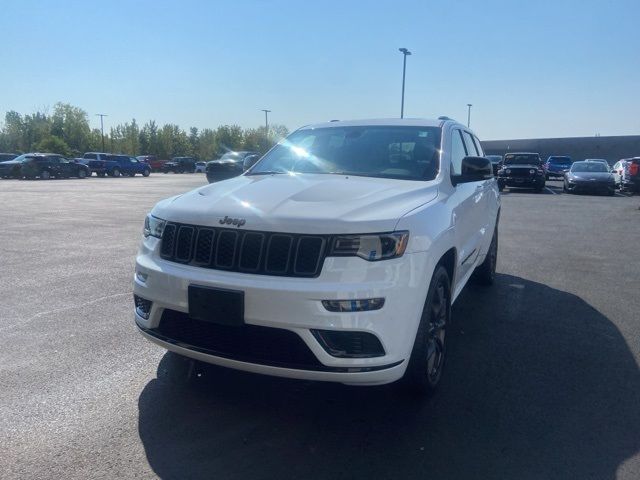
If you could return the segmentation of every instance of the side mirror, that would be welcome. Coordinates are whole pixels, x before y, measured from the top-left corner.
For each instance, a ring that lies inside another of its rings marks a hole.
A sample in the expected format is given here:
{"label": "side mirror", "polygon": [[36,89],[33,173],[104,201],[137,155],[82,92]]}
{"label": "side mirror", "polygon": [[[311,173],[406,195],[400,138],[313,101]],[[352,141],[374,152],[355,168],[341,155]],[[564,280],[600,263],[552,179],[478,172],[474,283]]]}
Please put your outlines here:
{"label": "side mirror", "polygon": [[243,161],[243,172],[246,171],[256,164],[260,158],[260,156],[258,155],[248,155]]}
{"label": "side mirror", "polygon": [[469,156],[462,158],[461,169],[461,175],[452,175],[451,179],[454,186],[463,183],[465,183],[481,181],[493,178],[493,170],[490,160],[484,157]]}

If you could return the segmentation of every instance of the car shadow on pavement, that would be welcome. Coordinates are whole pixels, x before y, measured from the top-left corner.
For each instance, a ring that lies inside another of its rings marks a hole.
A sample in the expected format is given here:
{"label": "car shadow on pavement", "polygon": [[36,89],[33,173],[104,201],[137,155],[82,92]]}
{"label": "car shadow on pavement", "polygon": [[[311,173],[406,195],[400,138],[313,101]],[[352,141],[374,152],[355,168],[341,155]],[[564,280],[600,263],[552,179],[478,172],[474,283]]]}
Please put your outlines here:
{"label": "car shadow on pavement", "polygon": [[159,364],[157,378],[147,383],[139,398],[139,432],[150,465],[160,478],[291,479],[512,478],[520,479],[573,478],[613,479],[624,461],[638,452],[640,445],[640,375],[635,359],[617,328],[603,315],[575,295],[515,276],[500,275],[492,288],[467,287],[454,307],[454,323],[450,329],[449,357],[441,387],[431,399],[423,400],[402,394],[395,386],[355,387],[280,379],[209,367],[187,376],[191,363],[168,353]]}

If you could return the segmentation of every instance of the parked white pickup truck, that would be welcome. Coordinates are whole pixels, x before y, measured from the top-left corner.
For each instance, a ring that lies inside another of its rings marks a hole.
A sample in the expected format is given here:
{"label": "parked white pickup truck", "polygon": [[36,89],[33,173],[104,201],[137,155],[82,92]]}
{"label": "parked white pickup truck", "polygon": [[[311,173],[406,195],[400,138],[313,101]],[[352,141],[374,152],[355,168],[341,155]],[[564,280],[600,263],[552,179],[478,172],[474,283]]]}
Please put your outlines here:
{"label": "parked white pickup truck", "polygon": [[438,120],[402,120],[340,121],[303,127],[285,138],[242,175],[158,202],[146,219],[134,278],[135,322],[146,338],[169,350],[192,359],[246,371],[286,377],[366,385],[384,384],[401,379],[419,392],[430,393],[440,381],[446,354],[446,330],[450,321],[452,305],[471,276],[487,284],[493,283],[497,255],[500,197],[490,161],[485,158],[479,141],[468,128],[443,116]]}

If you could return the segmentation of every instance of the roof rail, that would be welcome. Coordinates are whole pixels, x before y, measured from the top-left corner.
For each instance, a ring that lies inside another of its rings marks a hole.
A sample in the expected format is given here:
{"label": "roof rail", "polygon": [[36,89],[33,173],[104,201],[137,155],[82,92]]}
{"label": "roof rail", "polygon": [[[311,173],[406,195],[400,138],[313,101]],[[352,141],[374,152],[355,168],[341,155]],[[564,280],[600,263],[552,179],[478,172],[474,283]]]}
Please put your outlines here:
{"label": "roof rail", "polygon": [[438,119],[439,120],[443,121],[452,120],[450,117],[446,116],[439,116]]}

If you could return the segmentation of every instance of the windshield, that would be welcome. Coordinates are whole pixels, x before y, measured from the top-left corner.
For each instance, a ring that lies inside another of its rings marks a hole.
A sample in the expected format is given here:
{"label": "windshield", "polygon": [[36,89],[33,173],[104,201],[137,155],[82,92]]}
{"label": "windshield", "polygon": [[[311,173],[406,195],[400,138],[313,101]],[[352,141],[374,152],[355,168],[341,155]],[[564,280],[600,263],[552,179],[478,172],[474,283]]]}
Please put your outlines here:
{"label": "windshield", "polygon": [[549,163],[554,164],[560,164],[564,165],[572,163],[570,158],[568,157],[550,157],[549,159]]}
{"label": "windshield", "polygon": [[437,127],[355,126],[351,127],[331,127],[299,130],[295,132],[264,156],[248,174],[253,175],[263,173],[313,173],[326,174],[330,173],[413,180],[433,180],[438,172],[441,130]]}
{"label": "windshield", "polygon": [[14,161],[19,162],[24,162],[29,161],[38,157],[36,157],[32,155],[25,154],[18,156],[19,157],[13,159]]}
{"label": "windshield", "polygon": [[532,165],[539,164],[540,160],[537,155],[521,154],[510,154],[505,156],[504,165]]}
{"label": "windshield", "polygon": [[570,172],[608,172],[607,167],[603,163],[599,162],[577,162],[572,165]]}

